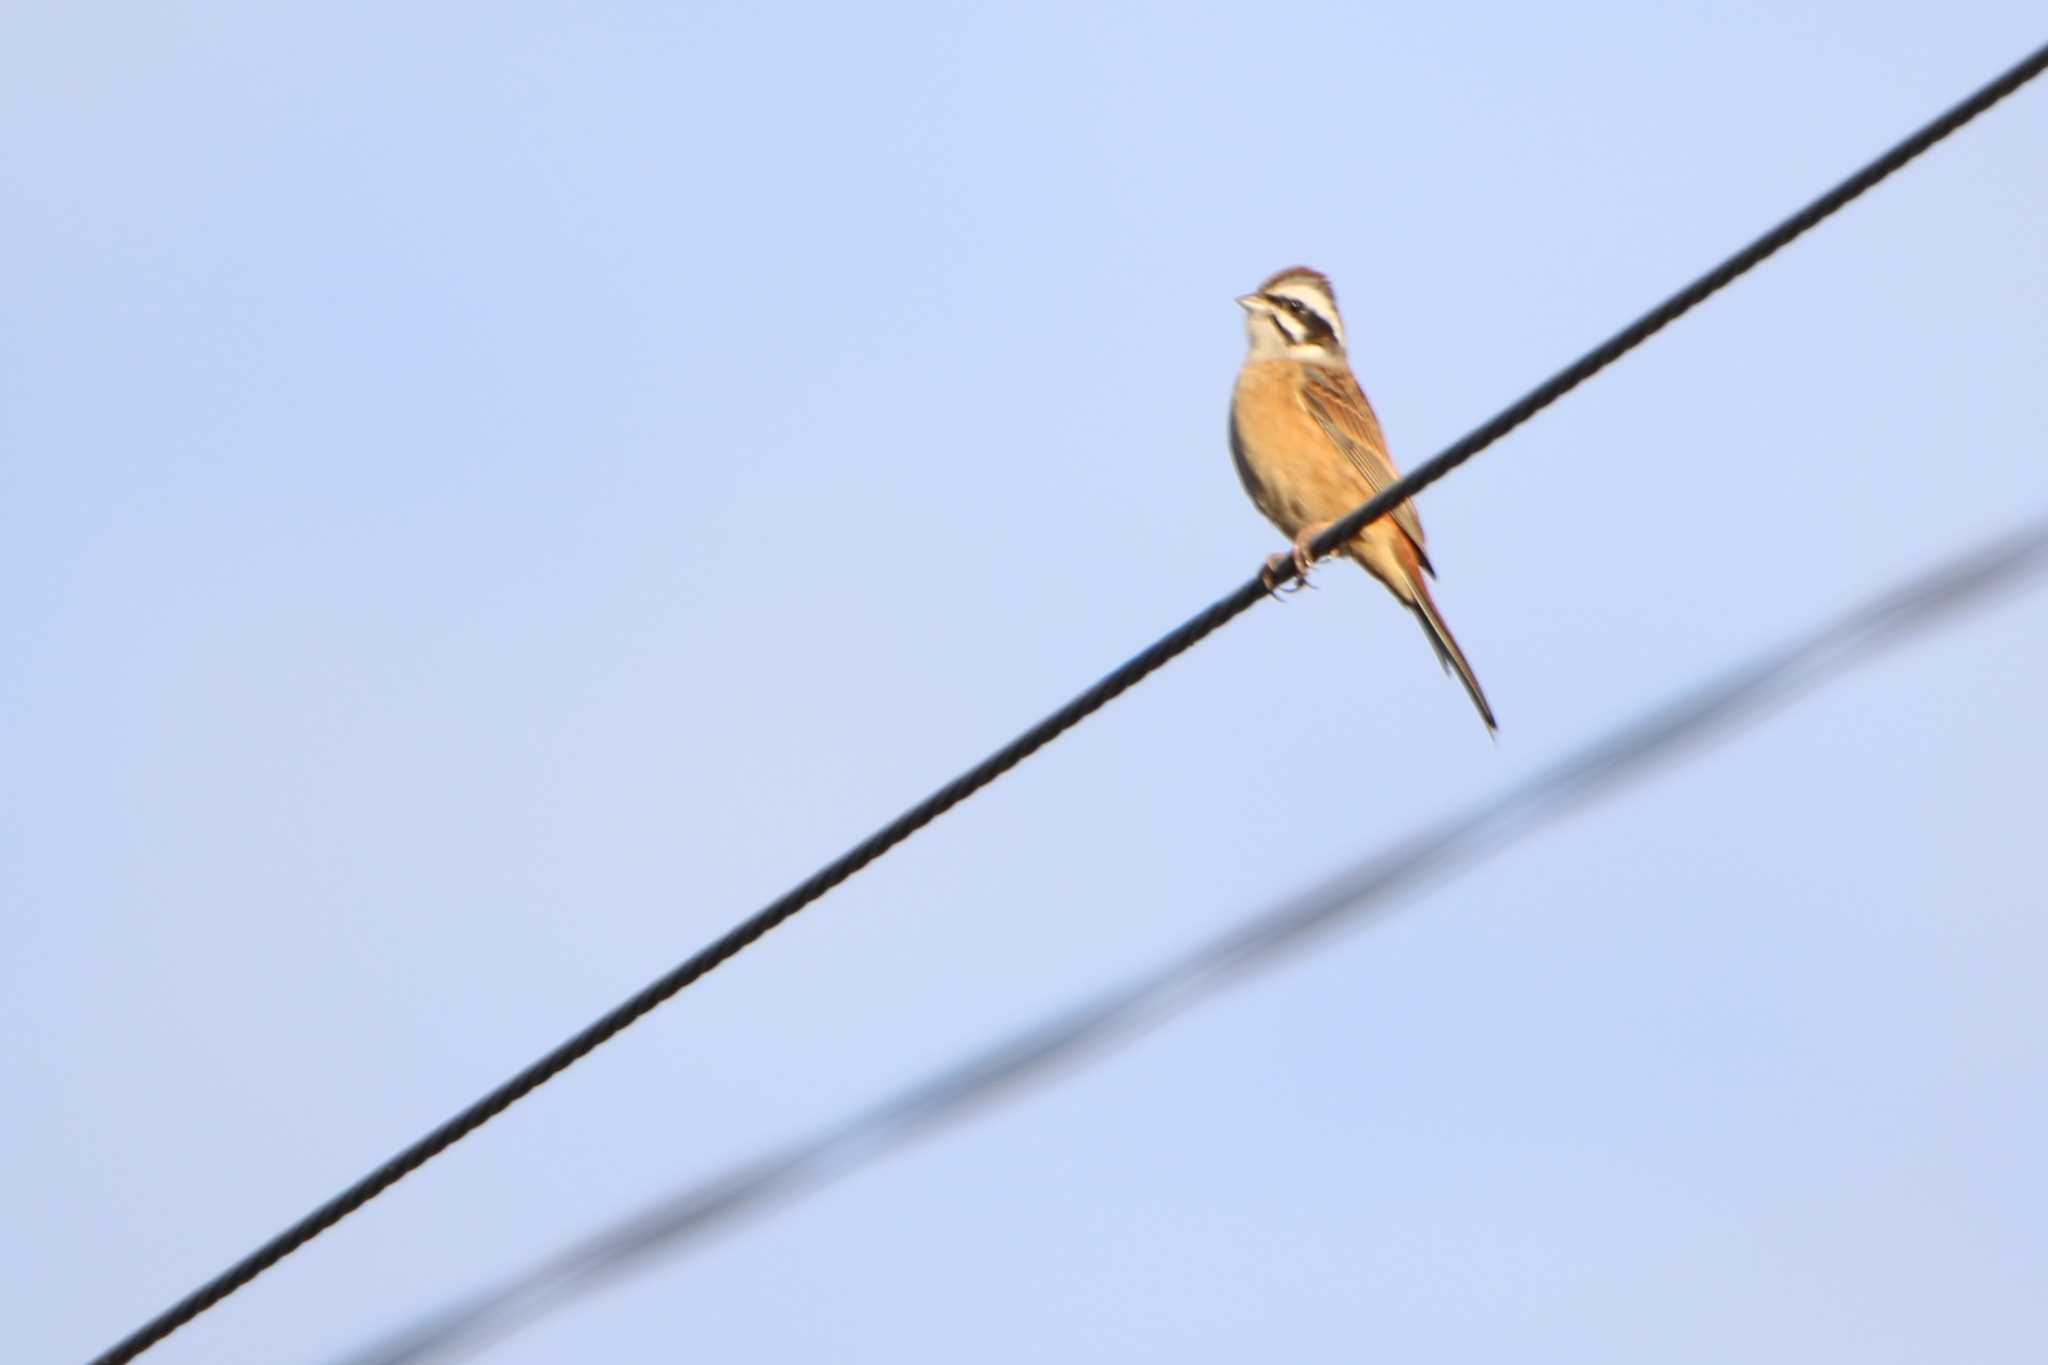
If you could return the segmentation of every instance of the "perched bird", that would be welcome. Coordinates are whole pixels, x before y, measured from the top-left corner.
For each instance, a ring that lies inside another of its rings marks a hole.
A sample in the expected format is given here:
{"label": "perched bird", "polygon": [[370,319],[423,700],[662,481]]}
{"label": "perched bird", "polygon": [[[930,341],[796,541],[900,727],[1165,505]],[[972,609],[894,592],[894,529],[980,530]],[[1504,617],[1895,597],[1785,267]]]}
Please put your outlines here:
{"label": "perched bird", "polygon": [[[1293,561],[1305,584],[1311,562],[1310,542],[1336,521],[1393,484],[1400,477],[1387,452],[1382,429],[1346,358],[1344,326],[1328,279],[1310,268],[1293,266],[1236,301],[1245,310],[1249,349],[1235,385],[1230,422],[1231,448],[1238,473],[1256,507],[1293,541]],[[1446,671],[1455,671],[1490,731],[1498,727],[1470,665],[1433,602],[1425,577],[1434,574],[1413,502],[1403,501],[1388,515],[1370,524],[1341,549],[1379,580],[1416,615]],[[1274,554],[1267,562],[1268,585],[1286,557]]]}

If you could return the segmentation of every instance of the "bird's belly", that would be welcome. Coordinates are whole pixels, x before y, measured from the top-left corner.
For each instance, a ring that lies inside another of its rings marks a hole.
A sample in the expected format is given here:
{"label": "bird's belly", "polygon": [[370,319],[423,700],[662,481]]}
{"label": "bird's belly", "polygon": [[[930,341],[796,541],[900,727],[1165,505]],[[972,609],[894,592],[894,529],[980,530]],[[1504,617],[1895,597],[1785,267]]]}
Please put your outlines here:
{"label": "bird's belly", "polygon": [[1262,476],[1270,490],[1270,497],[1280,511],[1267,514],[1278,522],[1284,518],[1290,536],[1305,525],[1326,522],[1342,517],[1367,501],[1371,493],[1356,477],[1345,477],[1346,471],[1327,467],[1338,462],[1335,456],[1325,458],[1281,459],[1271,461]]}
{"label": "bird's belly", "polygon": [[1233,418],[1231,450],[1242,482],[1257,508],[1291,538],[1304,526],[1341,517],[1367,500],[1372,491],[1318,430],[1285,429],[1291,424],[1258,422],[1256,416],[1241,409]]}

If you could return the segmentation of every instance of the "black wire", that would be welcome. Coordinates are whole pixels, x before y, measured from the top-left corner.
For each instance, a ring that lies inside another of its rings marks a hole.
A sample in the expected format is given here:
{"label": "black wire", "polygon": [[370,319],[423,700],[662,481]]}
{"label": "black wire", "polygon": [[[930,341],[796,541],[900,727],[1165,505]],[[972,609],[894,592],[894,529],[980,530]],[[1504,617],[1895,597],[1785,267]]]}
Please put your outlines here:
{"label": "black wire", "polygon": [[[393,1157],[94,1359],[94,1365],[124,1365],[225,1298],[729,959],[1259,601],[1269,591],[1262,576],[1255,576],[1137,654],[1046,718]],[[1401,502],[1426,488],[2026,83],[2048,65],[2048,44],[2044,46],[1674,295],[1338,523],[1314,543],[1318,554],[1328,552]],[[1278,583],[1296,576],[1288,563],[1275,574]]]}
{"label": "black wire", "polygon": [[1214,995],[1318,934],[1403,899],[1421,886],[1473,865],[1647,771],[1658,761],[1850,672],[1892,645],[2048,568],[2048,517],[2014,536],[1983,546],[1806,633],[1798,641],[1717,679],[1494,798],[1387,849],[1169,962],[963,1060],[923,1082],[801,1140],[651,1206],[459,1305],[421,1318],[413,1326],[348,1359],[345,1365],[409,1365],[514,1328],[769,1203],[819,1188],[896,1150],[911,1140],[1086,1052],[1094,1054]]}

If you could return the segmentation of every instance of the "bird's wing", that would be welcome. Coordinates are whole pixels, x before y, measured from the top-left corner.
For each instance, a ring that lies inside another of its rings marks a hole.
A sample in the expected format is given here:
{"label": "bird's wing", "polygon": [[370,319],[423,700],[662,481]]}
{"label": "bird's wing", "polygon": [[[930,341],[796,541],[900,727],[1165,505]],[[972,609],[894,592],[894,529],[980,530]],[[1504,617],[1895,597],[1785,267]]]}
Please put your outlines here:
{"label": "bird's wing", "polygon": [[[1400,476],[1386,452],[1385,439],[1373,409],[1354,377],[1346,370],[1303,367],[1310,371],[1303,382],[1302,399],[1312,417],[1376,496],[1395,483]],[[1393,520],[1416,547],[1424,567],[1433,573],[1424,550],[1424,535],[1412,501],[1404,500],[1390,513]]]}

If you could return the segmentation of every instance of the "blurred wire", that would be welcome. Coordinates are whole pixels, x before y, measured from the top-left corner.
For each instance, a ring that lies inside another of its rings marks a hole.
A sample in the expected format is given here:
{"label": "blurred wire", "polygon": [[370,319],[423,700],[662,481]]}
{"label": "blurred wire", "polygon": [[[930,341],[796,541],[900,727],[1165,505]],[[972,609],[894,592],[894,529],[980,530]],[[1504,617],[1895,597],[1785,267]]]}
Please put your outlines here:
{"label": "blurred wire", "polygon": [[[1137,654],[1049,716],[559,1045],[138,1329],[95,1360],[94,1365],[124,1365],[355,1211],[803,909],[1268,595],[1268,584],[1258,574]],[[2034,78],[2048,63],[2046,44],[1664,301],[1338,523],[1313,544],[1324,554],[1484,449]],[[1296,575],[1290,562],[1274,576],[1283,583]]]}
{"label": "blurred wire", "polygon": [[671,1197],[497,1287],[427,1319],[370,1350],[347,1358],[346,1365],[410,1365],[502,1335],[663,1253],[672,1252],[733,1219],[830,1183],[1020,1084],[1130,1036],[1212,996],[1314,936],[1499,851],[1579,806],[1649,772],[1655,763],[1843,675],[1894,643],[2048,567],[2048,517],[2020,533],[1946,564],[1702,688],[1512,789],[1357,865],[1170,963],[1025,1031],[894,1097],[794,1144]]}

